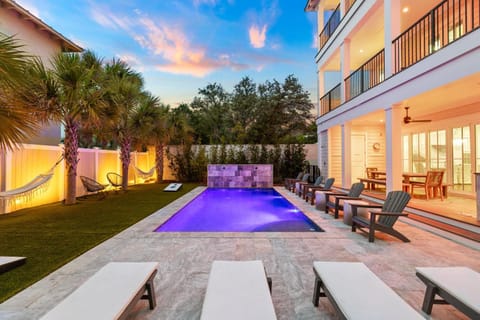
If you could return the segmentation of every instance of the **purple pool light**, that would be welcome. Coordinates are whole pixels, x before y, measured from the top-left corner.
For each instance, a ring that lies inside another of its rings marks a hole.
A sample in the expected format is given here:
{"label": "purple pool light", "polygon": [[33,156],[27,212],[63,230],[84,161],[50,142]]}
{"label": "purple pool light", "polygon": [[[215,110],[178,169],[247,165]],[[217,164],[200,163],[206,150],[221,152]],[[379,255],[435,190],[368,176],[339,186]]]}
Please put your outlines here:
{"label": "purple pool light", "polygon": [[275,189],[224,189],[208,188],[155,230],[157,232],[317,232],[323,230],[283,197]]}

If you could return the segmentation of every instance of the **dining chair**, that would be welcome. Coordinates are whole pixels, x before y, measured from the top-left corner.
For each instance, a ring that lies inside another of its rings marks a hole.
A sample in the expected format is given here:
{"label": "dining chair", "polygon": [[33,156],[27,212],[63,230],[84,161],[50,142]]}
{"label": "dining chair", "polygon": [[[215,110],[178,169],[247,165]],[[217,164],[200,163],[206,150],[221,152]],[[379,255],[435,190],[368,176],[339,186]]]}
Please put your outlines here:
{"label": "dining chair", "polygon": [[423,188],[426,196],[426,200],[430,200],[430,197],[434,197],[439,194],[442,201],[444,200],[442,189],[442,183],[444,171],[427,171],[427,173],[425,181],[411,181],[410,184],[411,185],[410,189],[412,196],[415,188]]}

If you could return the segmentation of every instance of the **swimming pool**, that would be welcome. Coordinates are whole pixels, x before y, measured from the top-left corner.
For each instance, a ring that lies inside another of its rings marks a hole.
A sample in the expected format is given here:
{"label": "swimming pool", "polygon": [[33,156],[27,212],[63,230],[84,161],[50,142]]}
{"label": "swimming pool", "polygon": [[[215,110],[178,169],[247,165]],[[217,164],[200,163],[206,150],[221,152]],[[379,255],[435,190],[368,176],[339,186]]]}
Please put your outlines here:
{"label": "swimming pool", "polygon": [[274,189],[258,189],[254,188],[239,189],[208,188],[155,230],[157,232],[318,232],[323,230],[301,212]]}

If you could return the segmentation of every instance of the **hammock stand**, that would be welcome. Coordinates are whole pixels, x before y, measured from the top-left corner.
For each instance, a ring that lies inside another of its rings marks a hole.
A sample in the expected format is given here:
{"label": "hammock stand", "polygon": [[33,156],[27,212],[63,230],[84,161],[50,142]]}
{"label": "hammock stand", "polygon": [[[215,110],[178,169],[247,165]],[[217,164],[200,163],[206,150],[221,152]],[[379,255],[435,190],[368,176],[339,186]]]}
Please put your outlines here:
{"label": "hammock stand", "polygon": [[46,173],[40,174],[23,186],[8,191],[0,192],[0,201],[4,204],[2,205],[9,204],[14,210],[16,207],[16,203],[18,198],[22,198],[26,202],[31,201],[35,196],[44,192],[48,189],[50,181],[54,174],[54,170],[59,163],[63,160],[63,154],[58,161]]}
{"label": "hammock stand", "polygon": [[152,178],[155,172],[155,167],[153,167],[148,171],[147,172],[143,171],[137,167],[135,166],[134,166],[136,173],[136,175],[145,181],[146,181]]}

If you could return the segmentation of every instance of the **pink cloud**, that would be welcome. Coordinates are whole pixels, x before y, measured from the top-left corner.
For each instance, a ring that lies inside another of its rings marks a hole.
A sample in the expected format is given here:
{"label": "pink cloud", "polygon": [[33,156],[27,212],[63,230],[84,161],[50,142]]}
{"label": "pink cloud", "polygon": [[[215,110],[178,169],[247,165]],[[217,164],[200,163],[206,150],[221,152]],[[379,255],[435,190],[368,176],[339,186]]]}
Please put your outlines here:
{"label": "pink cloud", "polygon": [[218,69],[229,67],[234,69],[245,68],[243,65],[232,62],[229,56],[222,55],[215,59],[207,56],[206,49],[192,44],[181,29],[167,25],[157,24],[149,18],[141,18],[139,21],[145,30],[144,34],[138,34],[134,37],[139,44],[154,54],[163,57],[167,62],[163,64],[157,64],[156,68],[161,71],[179,74],[188,74],[199,77],[202,77]]}
{"label": "pink cloud", "polygon": [[266,37],[267,25],[262,25],[264,26],[260,29],[256,24],[250,26],[249,31],[250,44],[255,48],[263,48],[265,45]]}
{"label": "pink cloud", "polygon": [[[221,55],[215,56],[209,55],[205,47],[193,44],[181,27],[158,20],[154,21],[140,12],[136,11],[137,16],[135,19],[127,17],[120,17],[105,8],[94,5],[92,7],[91,16],[96,22],[105,27],[124,30],[143,48],[147,50],[156,60],[162,60],[162,62],[152,62],[156,69],[165,72],[177,74],[185,74],[198,77],[202,77],[216,70],[224,68],[230,68],[234,70],[247,69],[246,65],[238,63],[232,61],[230,56],[226,55]],[[120,58],[131,65],[143,69],[143,65],[136,57],[128,55],[123,55]],[[207,2],[212,3],[216,0],[201,0],[201,2]]]}

